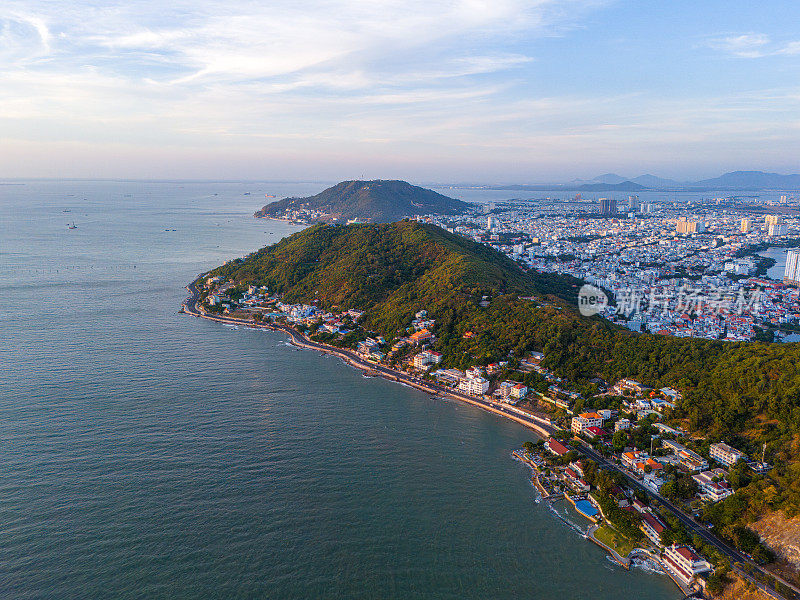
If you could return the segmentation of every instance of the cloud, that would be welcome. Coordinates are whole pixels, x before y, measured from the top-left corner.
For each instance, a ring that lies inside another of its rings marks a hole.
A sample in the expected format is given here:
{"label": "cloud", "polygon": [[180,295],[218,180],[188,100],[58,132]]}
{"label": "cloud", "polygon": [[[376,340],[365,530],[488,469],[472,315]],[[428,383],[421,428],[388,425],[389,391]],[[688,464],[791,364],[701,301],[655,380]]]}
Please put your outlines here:
{"label": "cloud", "polygon": [[[54,149],[75,145],[98,154],[105,165],[114,162],[101,149],[114,153],[127,145],[146,156],[175,154],[175,164],[191,162],[187,157],[206,157],[196,171],[213,175],[218,160],[253,156],[269,164],[285,164],[286,157],[326,157],[340,165],[344,155],[368,162],[399,160],[434,167],[446,159],[513,165],[581,161],[617,153],[637,158],[658,150],[664,157],[681,154],[680,142],[705,148],[759,148],[757,139],[785,139],[795,134],[800,91],[775,89],[759,97],[742,95],[740,88],[719,98],[699,96],[689,85],[675,92],[673,101],[623,81],[618,92],[608,81],[621,81],[600,62],[590,74],[579,64],[603,45],[590,27],[574,35],[605,2],[597,0],[170,0],[5,0],[0,8],[0,129],[3,139],[0,162],[14,159],[14,144],[41,152],[39,175],[46,175]],[[736,58],[800,54],[800,42],[778,43],[764,33],[732,33],[715,37],[707,44]],[[575,61],[575,70],[553,59],[557,51]]]}
{"label": "cloud", "polygon": [[749,33],[747,34],[735,35],[712,39],[708,41],[708,45],[712,48],[723,51],[738,57],[743,57],[750,58],[759,57],[764,55],[763,49],[770,41],[770,37],[764,34]]}
{"label": "cloud", "polygon": [[[570,25],[581,15],[599,4],[594,0],[343,0],[274,0],[266,4],[252,0],[236,0],[224,3],[207,0],[175,0],[166,6],[154,0],[135,2],[84,0],[56,5],[46,0],[11,0],[0,12],[3,60],[0,64],[0,109],[16,103],[16,110],[57,114],[111,113],[123,106],[136,112],[171,114],[191,97],[199,120],[215,107],[202,108],[202,101],[225,92],[247,94],[250,101],[283,95],[289,103],[311,98],[322,102],[350,97],[356,105],[366,102],[397,103],[444,100],[478,93],[463,89],[471,78],[520,68],[533,59],[523,53],[507,51],[515,36],[549,35]],[[21,103],[35,87],[46,102]],[[74,89],[74,82],[81,82],[81,91]]]}
{"label": "cloud", "polygon": [[772,43],[770,36],[762,33],[747,33],[713,38],[707,41],[708,46],[739,58],[761,58],[770,56],[789,55],[795,55],[800,54],[800,41],[793,41],[781,44]]}

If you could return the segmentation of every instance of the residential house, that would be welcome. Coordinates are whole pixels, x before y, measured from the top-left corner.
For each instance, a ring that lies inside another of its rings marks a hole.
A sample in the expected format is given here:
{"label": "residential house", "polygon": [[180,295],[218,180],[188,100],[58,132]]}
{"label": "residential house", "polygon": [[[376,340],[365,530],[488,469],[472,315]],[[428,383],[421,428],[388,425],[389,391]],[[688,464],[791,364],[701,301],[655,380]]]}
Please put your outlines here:
{"label": "residential house", "polygon": [[564,477],[568,484],[576,490],[580,492],[588,492],[590,489],[590,487],[572,468],[568,467],[564,471]]}
{"label": "residential house", "polygon": [[545,444],[546,449],[553,454],[560,457],[566,455],[570,451],[569,448],[554,438],[550,438]]}
{"label": "residential house", "polygon": [[642,518],[642,522],[640,527],[650,541],[657,547],[662,547],[661,535],[667,528],[665,524],[653,514],[648,512],[643,514]]}
{"label": "residential house", "polygon": [[524,384],[518,383],[512,387],[511,392],[511,397],[518,399],[522,399],[526,397],[528,392],[528,388]]}
{"label": "residential house", "polygon": [[715,470],[706,471],[692,475],[692,477],[697,484],[702,498],[709,502],[716,502],[733,495],[734,492],[725,478],[726,472],[721,469],[713,469]]}
{"label": "residential house", "polygon": [[660,475],[660,471],[656,471],[648,474],[645,474],[642,480],[642,484],[649,490],[655,493],[660,493],[660,490],[664,482]]}
{"label": "residential house", "polygon": [[414,344],[421,344],[432,340],[433,336],[431,332],[427,329],[423,329],[412,334],[409,338],[410,342]]}
{"label": "residential house", "polygon": [[623,465],[627,468],[632,470],[635,468],[635,464],[646,460],[649,456],[647,452],[638,450],[631,451],[625,452],[621,455],[621,460]]}
{"label": "residential house", "polygon": [[572,418],[571,429],[574,434],[581,434],[590,427],[601,427],[603,423],[603,420],[602,416],[595,412],[586,412]]}

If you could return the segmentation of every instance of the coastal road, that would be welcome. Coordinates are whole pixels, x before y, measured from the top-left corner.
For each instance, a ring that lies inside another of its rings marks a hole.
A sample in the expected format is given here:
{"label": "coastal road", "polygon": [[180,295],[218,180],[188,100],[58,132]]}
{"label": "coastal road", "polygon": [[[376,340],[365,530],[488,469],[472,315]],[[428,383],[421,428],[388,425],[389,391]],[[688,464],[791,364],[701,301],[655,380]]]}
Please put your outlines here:
{"label": "coastal road", "polygon": [[[795,588],[758,565],[742,553],[729,545],[713,534],[704,526],[698,523],[689,515],[684,512],[673,503],[659,494],[653,492],[644,486],[631,474],[605,458],[587,444],[582,441],[580,451],[593,460],[600,466],[617,471],[627,478],[628,483],[633,489],[642,491],[649,497],[658,501],[670,511],[686,528],[692,534],[696,534],[706,543],[714,547],[733,564],[738,563],[746,564],[767,576],[774,577],[795,591],[794,598],[800,598]],[[779,592],[772,590],[782,598]]]}
{"label": "coastal road", "polygon": [[[199,309],[200,292],[194,282],[185,288],[191,293],[183,305],[183,310],[188,314],[225,323],[276,330],[287,334],[295,345],[337,355],[356,367],[379,374],[391,380],[397,381],[427,392],[457,399],[498,415],[504,416],[532,429],[545,439],[559,429],[547,420],[533,415],[521,414],[488,400],[464,394],[452,388],[417,378],[386,366],[366,361],[354,351],[315,342],[288,325],[258,325],[248,320],[208,315]],[[767,576],[774,577],[795,592],[794,599],[800,598],[798,590],[780,578],[762,568],[736,549],[727,544],[664,497],[647,489],[632,475],[606,459],[587,444],[582,442],[581,451],[600,466],[615,470],[623,475],[629,482],[630,486],[663,504],[691,533],[699,535],[706,543],[714,547],[733,564],[738,563],[746,564]],[[769,589],[773,596],[784,598],[779,592]]]}
{"label": "coastal road", "polygon": [[540,437],[547,438],[558,429],[546,419],[532,415],[520,413],[487,400],[465,394],[452,388],[433,382],[420,379],[386,366],[364,360],[360,355],[349,349],[332,346],[313,341],[290,326],[277,324],[268,325],[259,325],[247,320],[205,314],[199,307],[200,294],[195,281],[187,286],[190,296],[183,302],[183,309],[185,313],[225,323],[276,330],[289,335],[295,345],[337,355],[356,367],[376,373],[388,379],[403,383],[431,394],[451,397],[493,413],[506,417],[534,430]]}

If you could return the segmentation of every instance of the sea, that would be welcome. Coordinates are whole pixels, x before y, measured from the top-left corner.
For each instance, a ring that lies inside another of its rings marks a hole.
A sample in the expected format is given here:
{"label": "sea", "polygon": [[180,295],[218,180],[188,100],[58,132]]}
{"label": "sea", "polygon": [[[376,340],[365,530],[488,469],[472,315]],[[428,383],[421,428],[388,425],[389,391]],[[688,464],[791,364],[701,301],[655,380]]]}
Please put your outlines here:
{"label": "sea", "polygon": [[230,327],[177,313],[188,283],[200,273],[298,231],[298,225],[252,218],[253,212],[275,196],[308,195],[328,187],[328,182],[14,181],[0,188],[0,599],[142,598],[401,599],[673,600],[682,596],[667,577],[641,569],[623,570],[577,532],[588,524],[565,507],[538,502],[528,468],[512,459],[511,452],[535,436],[522,426],[457,402],[443,400],[380,378],[367,378],[335,357],[292,347],[282,334]]}

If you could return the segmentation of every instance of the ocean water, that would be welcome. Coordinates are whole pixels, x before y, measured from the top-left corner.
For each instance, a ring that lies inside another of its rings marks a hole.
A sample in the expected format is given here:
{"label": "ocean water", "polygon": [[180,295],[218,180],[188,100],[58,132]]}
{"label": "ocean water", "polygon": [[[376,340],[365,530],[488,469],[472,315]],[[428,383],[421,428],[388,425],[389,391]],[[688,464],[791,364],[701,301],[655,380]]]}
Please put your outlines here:
{"label": "ocean water", "polygon": [[665,576],[617,567],[536,499],[525,467],[510,458],[510,452],[533,435],[520,426],[455,402],[444,401],[384,380],[366,378],[334,357],[292,348],[280,334],[230,328],[177,313],[185,286],[196,274],[298,230],[289,224],[252,219],[252,212],[265,203],[264,195],[310,194],[325,188],[325,183],[230,183],[33,182],[0,186],[0,598],[384,598],[661,600],[681,597]]}

